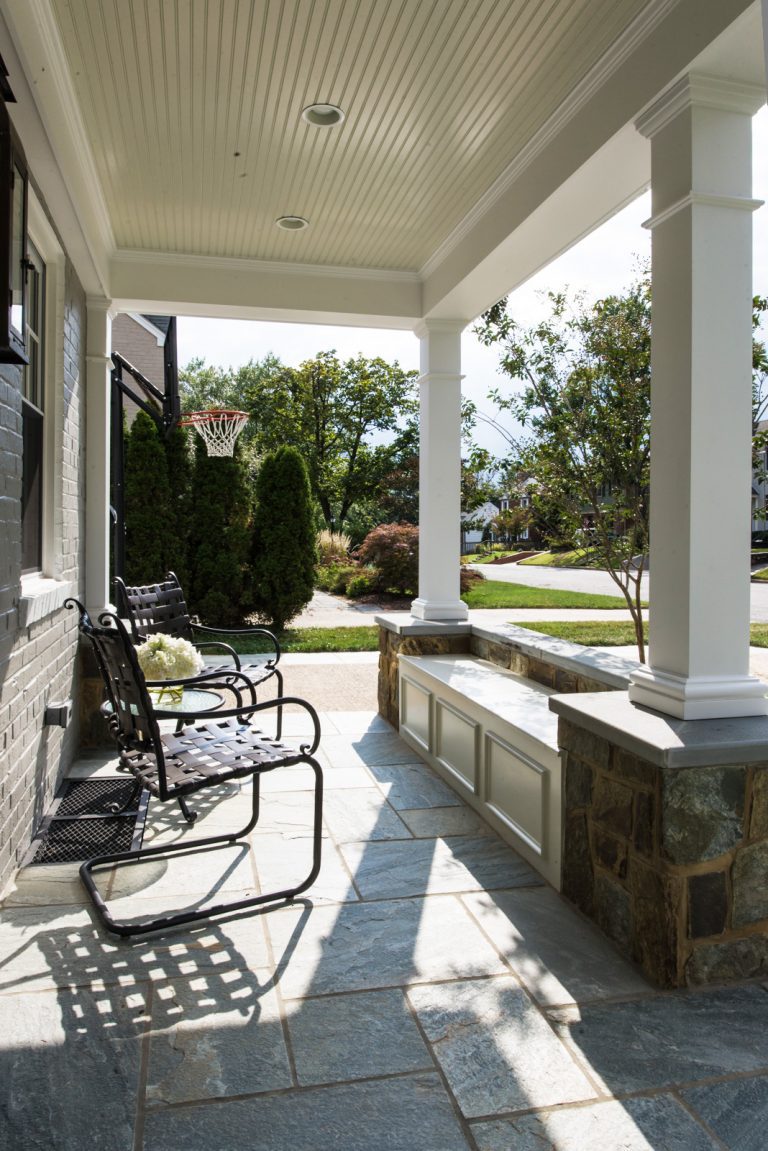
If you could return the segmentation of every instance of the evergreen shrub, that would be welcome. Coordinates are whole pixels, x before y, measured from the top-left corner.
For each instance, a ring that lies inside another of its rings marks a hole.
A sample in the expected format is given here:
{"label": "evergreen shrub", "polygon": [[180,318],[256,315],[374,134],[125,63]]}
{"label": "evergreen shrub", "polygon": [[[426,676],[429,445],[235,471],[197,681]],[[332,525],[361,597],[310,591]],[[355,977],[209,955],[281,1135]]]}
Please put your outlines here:
{"label": "evergreen shrub", "polygon": [[254,516],[252,564],[254,607],[259,617],[280,630],[311,601],[315,582],[316,536],[308,473],[302,457],[296,448],[285,446],[264,457],[256,483],[256,506]]}
{"label": "evergreen shrub", "polygon": [[189,566],[190,572],[188,598],[189,607],[206,625],[228,627],[240,625],[251,608],[249,575],[248,571],[251,503],[244,466],[237,443],[233,457],[210,457],[202,440],[198,437],[195,448],[193,493],[194,500],[189,542]]}
{"label": "evergreen shrub", "polygon": [[125,437],[124,483],[125,515],[125,579],[128,584],[137,585],[152,583],[162,579],[167,567],[167,540],[172,523],[168,466],[163,439],[154,420],[143,411],[139,411]]}

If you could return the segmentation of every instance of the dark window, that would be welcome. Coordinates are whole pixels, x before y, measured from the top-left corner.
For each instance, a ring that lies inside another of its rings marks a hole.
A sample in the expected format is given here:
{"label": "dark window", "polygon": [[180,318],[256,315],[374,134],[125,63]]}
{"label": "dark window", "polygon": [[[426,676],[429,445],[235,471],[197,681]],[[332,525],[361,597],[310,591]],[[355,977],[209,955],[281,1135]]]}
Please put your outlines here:
{"label": "dark window", "polygon": [[3,292],[7,291],[8,306],[0,309],[0,362],[26,363],[25,333],[27,325],[25,313],[27,305],[25,286],[28,181],[26,165],[21,148],[13,132],[5,103],[0,99],[0,281],[4,285]]}
{"label": "dark window", "polygon": [[23,369],[22,417],[23,421],[22,511],[22,573],[38,572],[42,569],[43,469],[44,430],[44,350],[43,346],[45,283],[45,268],[39,253],[30,241],[28,245],[28,261],[26,266],[27,310],[25,335],[29,362]]}

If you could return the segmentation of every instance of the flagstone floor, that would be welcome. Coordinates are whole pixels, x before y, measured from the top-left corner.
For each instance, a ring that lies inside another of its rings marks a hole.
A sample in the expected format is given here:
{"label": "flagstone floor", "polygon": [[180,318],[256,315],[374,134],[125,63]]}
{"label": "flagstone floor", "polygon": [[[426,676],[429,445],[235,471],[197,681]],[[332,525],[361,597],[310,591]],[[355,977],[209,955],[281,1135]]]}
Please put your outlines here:
{"label": "flagstone floor", "polygon": [[[435,776],[376,714],[362,711],[324,711],[321,755],[326,781],[324,860],[320,878],[305,898],[288,907],[214,922],[133,943],[109,937],[95,922],[72,865],[25,868],[0,911],[0,1147],[112,1151],[514,1151],[764,1151],[768,1143],[768,991],[759,983],[688,993],[659,994]],[[265,776],[261,819],[250,856],[238,848],[137,867],[108,894],[122,914],[190,904],[304,874],[309,856],[310,774],[301,766]],[[204,798],[195,834],[243,822],[249,788],[232,785],[218,805]],[[169,805],[151,807],[145,841],[189,835]],[[91,755],[71,772],[78,776],[114,773],[115,760]],[[289,736],[300,732],[298,717],[288,717]]]}

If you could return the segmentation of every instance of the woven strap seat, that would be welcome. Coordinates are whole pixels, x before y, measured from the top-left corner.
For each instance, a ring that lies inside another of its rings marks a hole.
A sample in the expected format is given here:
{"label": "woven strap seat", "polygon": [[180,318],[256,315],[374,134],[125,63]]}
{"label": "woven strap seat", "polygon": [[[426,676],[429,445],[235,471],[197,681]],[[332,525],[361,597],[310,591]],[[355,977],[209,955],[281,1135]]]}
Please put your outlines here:
{"label": "woven strap seat", "polygon": [[[278,696],[283,694],[283,680],[281,671],[277,666],[281,653],[279,642],[272,632],[265,628],[213,628],[196,623],[191,618],[180,583],[174,572],[169,572],[164,580],[155,584],[128,586],[119,577],[115,579],[119,614],[129,621],[134,641],[138,643],[158,632],[186,639],[196,645],[202,653],[226,653],[227,662],[209,664],[207,670],[224,675],[233,668],[245,675],[253,686],[262,684],[273,676],[276,680]],[[223,641],[204,638],[213,634],[220,636],[247,638],[270,649],[264,659],[243,661],[230,645]],[[281,733],[282,709],[277,711],[277,733]]]}

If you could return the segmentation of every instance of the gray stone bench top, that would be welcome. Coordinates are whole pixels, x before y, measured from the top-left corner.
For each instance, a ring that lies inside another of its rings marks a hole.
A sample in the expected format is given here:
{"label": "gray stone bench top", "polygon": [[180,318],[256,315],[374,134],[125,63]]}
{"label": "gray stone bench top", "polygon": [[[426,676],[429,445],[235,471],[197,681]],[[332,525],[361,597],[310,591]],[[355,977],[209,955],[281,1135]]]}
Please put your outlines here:
{"label": "gray stone bench top", "polygon": [[555,694],[553,690],[492,663],[469,655],[401,656],[399,662],[401,666],[424,672],[451,690],[469,699],[472,703],[551,748],[557,749],[557,717],[549,710],[549,698]]}

